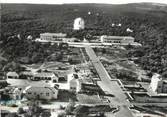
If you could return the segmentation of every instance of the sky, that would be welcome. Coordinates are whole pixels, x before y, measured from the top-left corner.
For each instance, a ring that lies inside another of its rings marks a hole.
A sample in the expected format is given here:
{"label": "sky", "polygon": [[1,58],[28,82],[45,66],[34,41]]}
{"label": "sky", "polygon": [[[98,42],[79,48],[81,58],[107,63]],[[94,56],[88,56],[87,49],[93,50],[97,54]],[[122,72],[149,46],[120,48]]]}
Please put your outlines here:
{"label": "sky", "polygon": [[65,4],[70,3],[100,3],[115,4],[122,4],[131,3],[148,2],[163,3],[167,4],[167,0],[0,0],[0,2],[5,3],[32,3],[39,4],[37,3],[44,4],[62,4],[67,3]]}

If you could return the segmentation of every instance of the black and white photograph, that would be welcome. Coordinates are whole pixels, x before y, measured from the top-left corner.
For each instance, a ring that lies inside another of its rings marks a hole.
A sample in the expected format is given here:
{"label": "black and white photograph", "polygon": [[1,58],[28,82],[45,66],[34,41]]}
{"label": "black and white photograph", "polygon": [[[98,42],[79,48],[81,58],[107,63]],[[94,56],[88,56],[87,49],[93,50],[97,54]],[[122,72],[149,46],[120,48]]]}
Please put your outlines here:
{"label": "black and white photograph", "polygon": [[167,0],[76,0],[0,0],[0,117],[167,117]]}

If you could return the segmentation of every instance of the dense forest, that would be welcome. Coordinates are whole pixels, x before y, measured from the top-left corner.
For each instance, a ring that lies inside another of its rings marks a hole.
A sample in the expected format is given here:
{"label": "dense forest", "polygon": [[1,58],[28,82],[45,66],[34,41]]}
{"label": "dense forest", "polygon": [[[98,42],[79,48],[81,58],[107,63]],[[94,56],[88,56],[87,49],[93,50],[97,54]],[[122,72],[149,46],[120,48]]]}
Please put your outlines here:
{"label": "dense forest", "polygon": [[[139,4],[128,4],[120,5],[98,4],[75,4],[53,5],[47,5],[17,4],[2,4],[2,12],[1,20],[2,24],[1,29],[1,40],[7,40],[9,36],[17,35],[19,34],[25,39],[28,35],[32,35],[33,38],[39,37],[39,34],[43,32],[62,32],[67,33],[68,37],[74,36],[80,38],[88,34],[91,35],[100,35],[104,34],[111,35],[116,35],[131,36],[135,37],[135,41],[141,43],[143,46],[140,48],[131,48],[131,51],[129,52],[129,56],[139,57],[139,61],[135,61],[145,69],[149,70],[163,74],[164,77],[167,77],[167,27],[167,5],[147,3],[141,3]],[[85,21],[86,29],[79,32],[75,32],[72,30],[73,22],[76,17],[82,17]],[[6,47],[4,54],[12,50],[9,43],[8,45],[2,42],[1,47],[7,46]],[[120,27],[116,26],[113,27],[112,23],[117,24],[121,23],[122,25]],[[127,27],[134,31],[131,33],[126,31]],[[27,46],[20,42],[20,48]],[[22,49],[23,53],[27,50]],[[39,46],[38,44],[34,44],[34,46]],[[35,47],[38,51],[42,51]],[[4,51],[1,48],[0,51]]]}

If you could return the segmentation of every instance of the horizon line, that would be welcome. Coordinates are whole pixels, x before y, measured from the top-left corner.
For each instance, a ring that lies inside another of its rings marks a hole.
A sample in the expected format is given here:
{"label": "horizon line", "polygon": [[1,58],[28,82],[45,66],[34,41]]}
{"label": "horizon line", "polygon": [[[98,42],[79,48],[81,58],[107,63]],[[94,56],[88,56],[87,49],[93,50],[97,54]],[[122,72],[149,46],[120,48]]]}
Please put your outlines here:
{"label": "horizon line", "polygon": [[157,5],[155,4],[167,5],[167,3],[152,2],[134,2],[120,3],[100,3],[96,2],[98,3],[94,2],[90,3],[92,2],[88,3],[90,2],[85,3],[87,2],[76,3],[78,2],[74,3],[37,3],[33,2],[35,3],[31,2],[33,3],[27,2],[22,2],[24,3],[18,2],[1,2],[1,4],[35,4],[39,5],[37,4],[41,5],[39,4],[44,5],[61,5],[76,4],[100,4],[115,5],[122,5],[129,4],[133,4],[138,3],[136,4],[145,3],[149,3],[155,5],[153,4]]}

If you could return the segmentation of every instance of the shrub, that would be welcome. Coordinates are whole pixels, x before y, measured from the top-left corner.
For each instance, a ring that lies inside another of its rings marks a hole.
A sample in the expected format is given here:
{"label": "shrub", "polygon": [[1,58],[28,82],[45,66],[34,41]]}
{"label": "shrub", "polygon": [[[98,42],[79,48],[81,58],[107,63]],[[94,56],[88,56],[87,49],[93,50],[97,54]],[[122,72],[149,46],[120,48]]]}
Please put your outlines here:
{"label": "shrub", "polygon": [[17,112],[18,114],[22,114],[26,112],[24,111],[23,108],[20,107]]}
{"label": "shrub", "polygon": [[59,113],[58,113],[57,117],[65,117],[67,115],[63,112]]}

